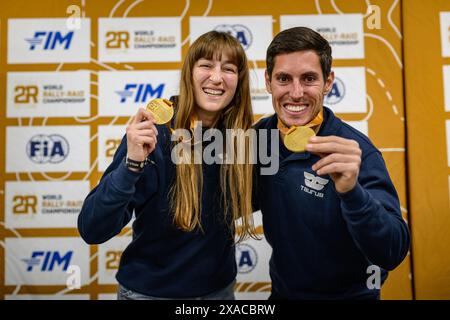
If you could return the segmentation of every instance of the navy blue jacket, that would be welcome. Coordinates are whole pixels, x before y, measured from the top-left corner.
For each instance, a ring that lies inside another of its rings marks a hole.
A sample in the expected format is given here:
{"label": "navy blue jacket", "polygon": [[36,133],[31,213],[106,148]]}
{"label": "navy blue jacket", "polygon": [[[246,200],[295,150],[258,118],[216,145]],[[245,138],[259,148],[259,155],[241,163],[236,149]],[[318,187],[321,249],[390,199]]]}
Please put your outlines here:
{"label": "navy blue jacket", "polygon": [[102,243],[117,235],[130,220],[134,211],[136,219],[133,224],[133,239],[122,255],[118,272],[116,276],[118,282],[127,288],[140,293],[156,297],[183,298],[203,296],[223,288],[235,280],[236,272],[234,240],[224,220],[220,200],[220,165],[203,165],[202,226],[204,231],[184,232],[174,226],[172,213],[170,209],[169,192],[175,178],[175,165],[171,160],[170,153],[171,149],[170,134],[166,126],[158,126],[158,142],[156,148],[148,158],[153,162],[144,168],[143,173],[135,173],[125,167],[124,158],[127,152],[125,136],[116,152],[112,163],[107,169],[98,185],[89,194],[85,200],[78,219],[78,229],[83,239],[90,244]]}
{"label": "navy blue jacket", "polygon": [[[362,161],[357,185],[354,189],[344,194],[338,194],[329,175],[318,177],[311,167],[320,158],[308,152],[292,153],[287,150],[280,140],[279,150],[273,150],[280,158],[280,169],[275,175],[259,175],[255,191],[263,217],[263,225],[266,238],[273,250],[270,262],[270,272],[273,298],[290,299],[338,299],[379,298],[379,289],[369,289],[366,282],[375,272],[367,267],[373,265],[380,267],[382,283],[387,278],[387,270],[392,270],[402,262],[409,249],[410,238],[408,228],[401,215],[397,193],[391,181],[381,154],[364,135],[334,116],[331,110],[324,106],[324,121],[318,133],[319,136],[337,135],[344,138],[356,140],[362,150]],[[278,117],[274,116],[262,120],[256,125],[256,129],[276,129]],[[369,284],[375,284],[370,278]]]}

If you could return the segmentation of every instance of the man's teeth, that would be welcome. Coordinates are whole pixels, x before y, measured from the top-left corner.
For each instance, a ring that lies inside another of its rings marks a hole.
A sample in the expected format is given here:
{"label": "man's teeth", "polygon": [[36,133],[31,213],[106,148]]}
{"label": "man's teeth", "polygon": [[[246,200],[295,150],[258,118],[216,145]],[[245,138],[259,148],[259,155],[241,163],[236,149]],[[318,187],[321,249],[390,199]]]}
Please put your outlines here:
{"label": "man's teeth", "polygon": [[307,108],[306,107],[306,106],[290,105],[285,105],[285,108],[290,111],[297,112],[299,112]]}
{"label": "man's teeth", "polygon": [[206,94],[210,95],[219,96],[223,94],[223,90],[217,90],[206,88],[203,89],[203,90]]}

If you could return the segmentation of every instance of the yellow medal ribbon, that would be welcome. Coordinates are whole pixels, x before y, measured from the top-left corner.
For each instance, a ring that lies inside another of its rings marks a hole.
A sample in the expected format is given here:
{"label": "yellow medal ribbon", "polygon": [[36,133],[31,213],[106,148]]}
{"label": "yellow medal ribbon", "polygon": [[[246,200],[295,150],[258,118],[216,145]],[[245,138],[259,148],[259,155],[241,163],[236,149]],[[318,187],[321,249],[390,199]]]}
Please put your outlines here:
{"label": "yellow medal ribbon", "polygon": [[193,113],[190,118],[190,130],[193,134],[194,132],[194,131],[198,124],[197,125],[198,121],[198,118],[196,114],[194,113]]}
{"label": "yellow medal ribbon", "polygon": [[197,128],[198,124],[198,118],[196,114],[194,112],[190,117],[190,131],[192,135],[190,140],[182,141],[182,143],[192,143],[193,146],[197,144],[202,143],[201,139],[198,141],[194,143],[191,142],[194,141],[194,133]]}
{"label": "yellow medal ribbon", "polygon": [[296,152],[303,152],[310,137],[314,136],[316,134],[312,127],[316,127],[320,125],[323,121],[323,111],[321,110],[317,116],[311,121],[303,126],[293,126],[289,128],[286,126],[278,119],[277,127],[280,131],[284,137],[284,144],[289,151]]}
{"label": "yellow medal ribbon", "polygon": [[[198,118],[196,114],[194,112],[190,117],[190,123],[189,130],[191,133],[191,138],[189,139],[184,140],[183,137],[179,137],[178,142],[183,143],[187,143],[191,144],[192,140],[193,142],[194,132],[198,125]],[[173,134],[175,131],[168,123],[167,126],[171,134]],[[194,145],[200,142],[197,142],[192,145]]]}

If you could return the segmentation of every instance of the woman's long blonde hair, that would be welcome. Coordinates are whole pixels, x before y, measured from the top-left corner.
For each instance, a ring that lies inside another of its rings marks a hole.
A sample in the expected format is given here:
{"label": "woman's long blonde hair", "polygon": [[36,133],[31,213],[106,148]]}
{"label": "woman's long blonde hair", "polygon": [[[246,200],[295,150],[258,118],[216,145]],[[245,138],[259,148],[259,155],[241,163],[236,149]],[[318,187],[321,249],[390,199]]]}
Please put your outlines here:
{"label": "woman's long blonde hair", "polygon": [[[211,59],[220,58],[223,53],[238,67],[238,82],[236,91],[233,99],[229,105],[221,111],[219,122],[223,129],[239,129],[247,130],[251,128],[253,119],[249,82],[249,72],[246,55],[240,43],[232,36],[223,32],[211,31],[200,36],[191,46],[185,58],[181,73],[180,90],[174,122],[174,129],[190,129],[191,117],[195,111],[194,86],[192,76],[195,63],[202,58]],[[234,164],[221,164],[220,175],[220,182],[224,214],[224,220],[228,223],[232,236],[238,228],[238,242],[249,236],[257,238],[252,215],[252,164],[247,156],[245,163],[239,164],[236,160],[236,152],[234,152]],[[201,208],[203,184],[203,174],[202,165],[191,162],[176,165],[176,180],[172,188],[172,207],[174,214],[174,222],[181,230],[192,231],[197,228],[202,229],[201,220]],[[248,140],[245,146],[246,155],[250,155],[252,149]],[[226,142],[235,150],[238,148],[235,139]],[[236,223],[238,218],[241,218],[241,226],[237,228]]]}

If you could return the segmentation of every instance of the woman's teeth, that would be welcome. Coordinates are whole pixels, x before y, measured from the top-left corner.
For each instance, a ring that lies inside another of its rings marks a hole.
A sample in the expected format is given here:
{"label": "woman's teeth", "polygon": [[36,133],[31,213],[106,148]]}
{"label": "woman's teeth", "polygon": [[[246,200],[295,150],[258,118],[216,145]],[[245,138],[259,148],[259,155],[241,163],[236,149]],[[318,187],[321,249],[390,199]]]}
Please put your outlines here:
{"label": "woman's teeth", "polygon": [[224,91],[222,90],[217,90],[206,88],[203,89],[203,90],[206,94],[211,95],[218,96],[222,95]]}

